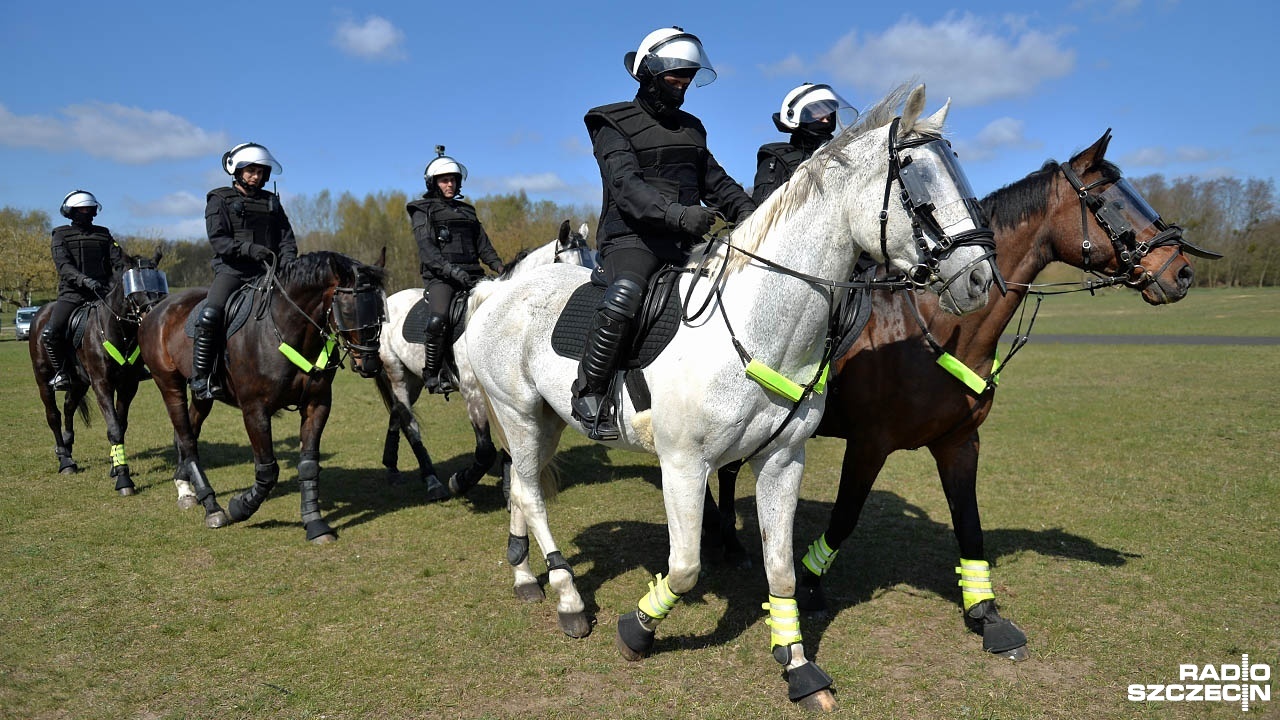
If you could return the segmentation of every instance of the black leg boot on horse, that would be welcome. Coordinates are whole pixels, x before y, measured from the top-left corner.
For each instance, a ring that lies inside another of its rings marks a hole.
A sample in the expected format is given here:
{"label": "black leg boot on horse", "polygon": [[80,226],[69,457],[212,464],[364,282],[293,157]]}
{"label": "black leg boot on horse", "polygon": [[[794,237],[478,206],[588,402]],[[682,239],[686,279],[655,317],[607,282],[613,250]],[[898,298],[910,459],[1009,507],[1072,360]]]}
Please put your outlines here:
{"label": "black leg boot on horse", "polygon": [[70,374],[66,366],[66,359],[70,357],[69,348],[65,338],[65,328],[56,327],[49,323],[42,331],[42,338],[45,345],[45,350],[55,372],[46,384],[55,391],[67,390],[71,385]]}
{"label": "black leg boot on horse", "polygon": [[211,400],[222,395],[223,390],[217,383],[214,374],[218,357],[222,350],[224,331],[222,309],[205,306],[196,324],[197,333],[192,346],[192,371],[190,383],[194,398],[202,400]]}
{"label": "black leg boot on horse", "polygon": [[596,313],[583,352],[579,367],[577,380],[573,383],[571,404],[573,417],[582,423],[589,438],[599,441],[616,440],[620,434],[613,401],[609,396],[610,385],[619,363],[623,346],[630,337],[631,325],[643,302],[644,287],[629,278],[620,278],[609,286],[605,293],[603,305]]}
{"label": "black leg boot on horse", "polygon": [[437,314],[430,314],[425,328],[424,347],[425,360],[423,374],[424,385],[429,394],[445,394],[458,391],[456,387],[447,373],[441,374],[444,362],[446,340],[449,334],[448,322],[445,317]]}

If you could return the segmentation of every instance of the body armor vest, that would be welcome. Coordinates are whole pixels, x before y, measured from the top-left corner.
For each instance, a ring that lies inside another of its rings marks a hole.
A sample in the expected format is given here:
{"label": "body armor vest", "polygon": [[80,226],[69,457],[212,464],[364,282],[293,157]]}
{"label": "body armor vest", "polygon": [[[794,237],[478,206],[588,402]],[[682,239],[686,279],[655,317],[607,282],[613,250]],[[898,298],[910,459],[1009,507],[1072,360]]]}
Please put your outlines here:
{"label": "body armor vest", "polygon": [[461,266],[470,272],[480,272],[479,252],[480,225],[475,209],[467,203],[457,200],[449,201],[439,197],[428,197],[409,203],[410,207],[427,214],[435,241],[445,259],[450,263]]}
{"label": "body armor vest", "polygon": [[807,152],[788,142],[778,142],[764,145],[760,147],[757,157],[757,165],[768,160],[775,161],[774,174],[774,180],[777,186],[790,179],[799,164],[812,155],[812,151]]}
{"label": "body armor vest", "polygon": [[103,284],[107,284],[111,281],[113,273],[110,250],[115,241],[105,228],[96,225],[85,228],[73,225],[56,228],[58,237],[70,256],[73,264],[81,273]]}
{"label": "body armor vest", "polygon": [[280,249],[281,228],[273,227],[272,219],[280,204],[276,194],[261,189],[250,196],[243,196],[233,187],[216,188],[211,193],[222,197],[229,211],[236,244],[252,243],[264,246],[278,253]]}
{"label": "body armor vest", "polygon": [[[709,152],[706,145],[706,133],[700,121],[685,112],[677,112],[674,116],[679,122],[675,130],[665,127],[635,102],[631,101],[606,105],[589,111],[584,120],[590,132],[604,125],[611,126],[628,139],[635,153],[645,181],[656,189],[667,201],[687,205],[698,205],[701,200],[700,180],[704,175]],[[611,197],[612,188],[606,179],[604,201],[599,227],[599,244],[620,238],[638,236],[637,230],[630,226]]]}

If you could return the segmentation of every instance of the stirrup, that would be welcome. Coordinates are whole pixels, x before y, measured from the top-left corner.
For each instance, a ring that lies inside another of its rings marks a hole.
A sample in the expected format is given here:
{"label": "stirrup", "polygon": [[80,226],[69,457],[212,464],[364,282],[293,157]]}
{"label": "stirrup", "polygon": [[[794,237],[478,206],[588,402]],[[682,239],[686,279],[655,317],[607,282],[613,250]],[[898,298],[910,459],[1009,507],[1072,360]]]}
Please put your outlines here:
{"label": "stirrup", "polygon": [[46,384],[55,391],[68,390],[71,384],[70,378],[66,372],[62,370],[58,370],[49,380]]}
{"label": "stirrup", "polygon": [[571,415],[582,424],[588,438],[597,441],[609,441],[619,439],[620,431],[610,403],[601,395],[588,394],[580,397],[572,397],[571,402]]}
{"label": "stirrup", "polygon": [[198,378],[191,378],[190,383],[193,398],[199,400],[215,400],[222,396],[222,388],[214,383],[211,377],[202,377]]}

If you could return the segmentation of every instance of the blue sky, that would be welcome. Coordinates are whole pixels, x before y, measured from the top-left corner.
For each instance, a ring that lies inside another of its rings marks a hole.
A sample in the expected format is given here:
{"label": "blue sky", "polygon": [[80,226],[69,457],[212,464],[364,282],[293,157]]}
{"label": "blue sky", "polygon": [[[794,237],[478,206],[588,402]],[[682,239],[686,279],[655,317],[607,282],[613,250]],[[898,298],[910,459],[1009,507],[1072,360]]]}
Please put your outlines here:
{"label": "blue sky", "polygon": [[1275,177],[1280,151],[1275,46],[1280,14],[1274,3],[1146,0],[1065,0],[1051,4],[991,1],[969,5],[923,0],[915,3],[787,2],[618,3],[604,2],[243,2],[6,3],[0,32],[0,206],[45,210],[55,221],[62,196],[76,188],[92,190],[106,207],[99,221],[120,233],[202,238],[206,191],[227,182],[219,158],[231,145],[250,140],[267,145],[285,168],[276,179],[281,195],[422,189],[421,171],[439,143],[470,169],[464,192],[473,197],[525,189],[532,198],[595,206],[601,183],[581,119],[589,107],[633,97],[635,86],[620,58],[654,28],[677,24],[700,37],[719,76],[712,85],[690,90],[685,108],[703,119],[717,160],[744,186],[752,183],[757,146],[783,138],[769,121],[787,91],[801,82],[828,82],[860,109],[913,75],[927,83],[930,112],[951,96],[950,136],[979,195],[1019,179],[1050,157],[1062,160],[1113,128],[1110,156],[1129,175]]}

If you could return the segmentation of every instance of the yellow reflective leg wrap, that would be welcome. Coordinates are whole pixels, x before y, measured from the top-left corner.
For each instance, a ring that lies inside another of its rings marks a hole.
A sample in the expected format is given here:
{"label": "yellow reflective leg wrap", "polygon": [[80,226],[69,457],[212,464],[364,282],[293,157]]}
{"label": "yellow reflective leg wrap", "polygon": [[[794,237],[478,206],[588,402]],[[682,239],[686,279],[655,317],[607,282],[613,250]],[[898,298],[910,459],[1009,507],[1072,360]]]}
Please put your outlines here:
{"label": "yellow reflective leg wrap", "polygon": [[788,647],[794,644],[802,642],[799,611],[797,601],[793,598],[781,598],[770,595],[769,602],[762,604],[762,608],[768,610],[770,614],[765,623],[771,628],[770,648],[781,647]]}
{"label": "yellow reflective leg wrap", "polygon": [[111,445],[111,457],[112,467],[115,467],[127,464],[126,453],[124,444]]}
{"label": "yellow reflective leg wrap", "polygon": [[679,600],[679,596],[673,593],[669,586],[667,578],[657,573],[655,581],[648,584],[649,591],[638,603],[638,609],[650,618],[659,619],[665,618]]}
{"label": "yellow reflective leg wrap", "polygon": [[981,601],[995,598],[992,587],[989,564],[986,560],[967,560],[962,558],[960,566],[955,568],[955,572],[961,576],[958,584],[962,590],[964,610],[968,610]]}
{"label": "yellow reflective leg wrap", "polygon": [[802,560],[803,565],[816,575],[821,576],[825,574],[833,562],[839,550],[834,550],[827,544],[824,533],[813,543],[809,546],[808,551]]}

